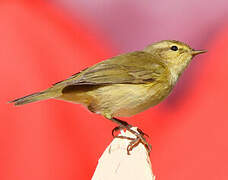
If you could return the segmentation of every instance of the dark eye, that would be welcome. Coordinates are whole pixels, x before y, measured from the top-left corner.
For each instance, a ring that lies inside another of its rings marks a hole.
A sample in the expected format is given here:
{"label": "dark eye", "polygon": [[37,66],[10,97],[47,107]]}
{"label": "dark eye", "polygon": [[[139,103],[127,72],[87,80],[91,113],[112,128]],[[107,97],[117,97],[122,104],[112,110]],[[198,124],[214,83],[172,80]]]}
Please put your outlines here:
{"label": "dark eye", "polygon": [[176,46],[172,46],[170,49],[174,51],[177,51],[178,49],[178,47]]}

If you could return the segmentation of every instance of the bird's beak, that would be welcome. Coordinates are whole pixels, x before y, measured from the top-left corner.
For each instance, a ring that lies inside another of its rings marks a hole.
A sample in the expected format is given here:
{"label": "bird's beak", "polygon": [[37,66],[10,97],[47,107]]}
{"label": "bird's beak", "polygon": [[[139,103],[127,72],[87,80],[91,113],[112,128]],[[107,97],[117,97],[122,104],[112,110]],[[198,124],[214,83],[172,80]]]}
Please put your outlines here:
{"label": "bird's beak", "polygon": [[206,53],[208,51],[206,50],[192,50],[192,55],[194,56],[199,54]]}

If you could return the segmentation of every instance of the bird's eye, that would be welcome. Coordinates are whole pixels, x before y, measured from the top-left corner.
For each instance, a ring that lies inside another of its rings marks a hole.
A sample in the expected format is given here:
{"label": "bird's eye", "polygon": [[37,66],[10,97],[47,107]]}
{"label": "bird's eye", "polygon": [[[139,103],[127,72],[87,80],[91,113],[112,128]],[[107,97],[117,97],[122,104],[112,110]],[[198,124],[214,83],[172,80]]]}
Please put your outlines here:
{"label": "bird's eye", "polygon": [[170,49],[174,51],[177,51],[178,49],[178,47],[176,46],[172,46]]}

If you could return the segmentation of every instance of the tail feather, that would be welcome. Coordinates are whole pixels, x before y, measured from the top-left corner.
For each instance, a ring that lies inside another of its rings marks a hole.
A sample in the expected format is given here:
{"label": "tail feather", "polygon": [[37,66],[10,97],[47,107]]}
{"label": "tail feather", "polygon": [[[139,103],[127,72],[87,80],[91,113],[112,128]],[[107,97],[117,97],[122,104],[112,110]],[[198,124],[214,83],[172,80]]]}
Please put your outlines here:
{"label": "tail feather", "polygon": [[14,105],[21,105],[31,103],[33,102],[47,99],[52,98],[52,97],[49,92],[41,91],[43,92],[39,92],[28,95],[21,98],[16,99],[12,101],[9,101],[9,103],[14,103]]}

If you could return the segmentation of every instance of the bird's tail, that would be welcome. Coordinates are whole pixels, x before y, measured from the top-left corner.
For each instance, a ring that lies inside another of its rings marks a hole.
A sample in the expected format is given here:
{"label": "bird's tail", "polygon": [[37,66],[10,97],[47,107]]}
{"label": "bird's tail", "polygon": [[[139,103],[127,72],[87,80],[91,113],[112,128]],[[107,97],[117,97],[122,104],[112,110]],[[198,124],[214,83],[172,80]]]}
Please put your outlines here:
{"label": "bird's tail", "polygon": [[56,97],[58,95],[54,92],[50,91],[43,91],[41,92],[34,93],[20,98],[19,98],[12,101],[9,101],[9,103],[14,103],[14,105],[22,105],[38,101],[43,100],[44,100]]}

